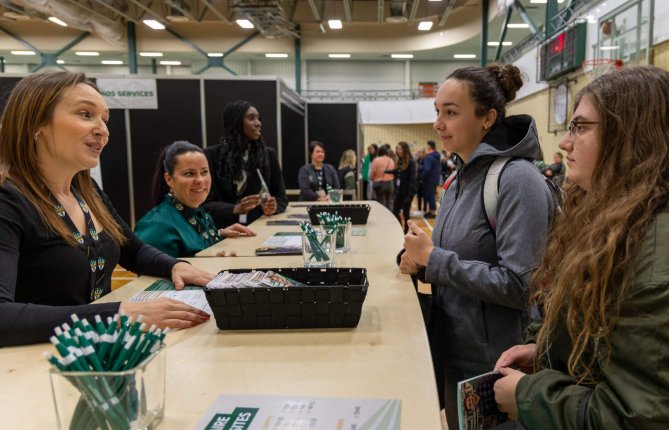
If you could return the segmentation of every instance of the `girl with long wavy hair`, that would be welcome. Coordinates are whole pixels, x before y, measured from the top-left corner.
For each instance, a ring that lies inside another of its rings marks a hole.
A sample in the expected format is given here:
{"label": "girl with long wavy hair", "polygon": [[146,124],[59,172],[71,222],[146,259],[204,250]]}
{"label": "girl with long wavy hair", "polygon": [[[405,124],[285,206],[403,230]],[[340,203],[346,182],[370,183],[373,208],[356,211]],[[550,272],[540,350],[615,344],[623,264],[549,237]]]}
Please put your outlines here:
{"label": "girl with long wavy hair", "polygon": [[652,66],[641,66],[600,76],[579,92],[569,130],[558,146],[567,153],[568,174],[563,210],[552,230],[541,266],[534,274],[535,298],[543,311],[543,321],[532,325],[527,344],[513,347],[502,354],[495,367],[505,376],[495,383],[495,396],[500,409],[529,429],[669,429],[669,207],[669,72]]}
{"label": "girl with long wavy hair", "polygon": [[[281,168],[275,151],[266,145],[261,134],[261,123],[259,111],[247,101],[239,100],[226,105],[223,114],[223,134],[218,145],[206,148],[205,152],[211,169],[212,183],[208,199],[204,206],[211,215],[219,228],[226,227],[235,223],[249,224],[261,216],[282,213],[288,204]],[[262,195],[262,183],[259,171],[268,187],[269,196]]]}

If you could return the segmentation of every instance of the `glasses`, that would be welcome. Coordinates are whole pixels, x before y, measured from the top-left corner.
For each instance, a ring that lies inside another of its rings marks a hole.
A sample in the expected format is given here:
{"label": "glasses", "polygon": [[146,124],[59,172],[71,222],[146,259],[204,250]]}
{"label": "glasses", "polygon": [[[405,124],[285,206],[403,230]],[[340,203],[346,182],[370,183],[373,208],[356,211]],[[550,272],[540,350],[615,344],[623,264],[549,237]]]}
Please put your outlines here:
{"label": "glasses", "polygon": [[582,134],[583,130],[581,126],[584,125],[598,124],[601,122],[589,121],[575,121],[573,120],[569,122],[568,130],[571,138],[573,139]]}

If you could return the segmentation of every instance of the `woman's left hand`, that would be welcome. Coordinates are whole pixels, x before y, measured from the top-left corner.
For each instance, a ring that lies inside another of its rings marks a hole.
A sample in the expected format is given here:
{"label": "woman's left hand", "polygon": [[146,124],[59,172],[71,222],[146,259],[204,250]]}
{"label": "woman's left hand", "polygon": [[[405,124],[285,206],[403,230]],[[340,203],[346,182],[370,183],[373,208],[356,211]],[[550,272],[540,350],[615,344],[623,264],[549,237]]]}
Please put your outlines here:
{"label": "woman's left hand", "polygon": [[277,210],[277,202],[275,197],[271,197],[262,204],[263,214],[267,216],[275,214]]}
{"label": "woman's left hand", "polygon": [[423,266],[427,266],[430,254],[434,248],[431,238],[418,226],[414,222],[409,220],[408,223],[409,231],[405,236],[403,248],[406,250],[405,254],[418,265]]}
{"label": "woman's left hand", "polygon": [[204,286],[215,277],[215,275],[194,267],[190,264],[185,262],[178,262],[173,267],[171,273],[172,280],[177,290],[183,289],[186,284],[193,285]]}
{"label": "woman's left hand", "polygon": [[220,229],[218,233],[221,237],[228,238],[232,238],[242,236],[256,236],[256,233],[254,231],[247,227],[238,223],[236,223],[226,228]]}
{"label": "woman's left hand", "polygon": [[517,420],[517,404],[515,394],[518,382],[526,373],[506,367],[503,367],[498,370],[504,377],[496,381],[494,385],[495,400],[500,410],[501,411],[506,413],[509,419],[513,420]]}

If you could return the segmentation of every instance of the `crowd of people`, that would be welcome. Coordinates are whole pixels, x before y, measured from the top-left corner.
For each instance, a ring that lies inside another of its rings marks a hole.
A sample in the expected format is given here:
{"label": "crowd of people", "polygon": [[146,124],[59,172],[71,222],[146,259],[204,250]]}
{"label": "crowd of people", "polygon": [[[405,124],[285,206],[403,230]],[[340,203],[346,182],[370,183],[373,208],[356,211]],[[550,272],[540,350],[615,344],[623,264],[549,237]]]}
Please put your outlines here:
{"label": "crowd of people", "polygon": [[[465,67],[452,72],[436,92],[434,128],[443,148],[443,157],[431,140],[413,156],[408,142],[399,142],[394,150],[388,145],[371,145],[360,163],[364,198],[375,198],[405,223],[404,249],[398,261],[399,271],[432,286],[431,302],[424,310],[441,406],[451,429],[458,428],[457,382],[494,369],[503,376],[494,385],[495,400],[500,410],[527,429],[660,429],[669,427],[669,376],[666,372],[669,311],[669,71],[642,65],[599,76],[578,92],[568,131],[558,144],[563,153],[556,153],[552,164],[545,166],[534,120],[530,115],[506,115],[506,108],[524,83],[519,68],[495,63],[486,67]],[[181,140],[166,147],[158,160],[153,183],[154,208],[139,221],[133,233],[89,174],[109,139],[107,104],[93,83],[79,72],[41,72],[23,78],[9,94],[0,125],[0,346],[46,342],[53,328],[75,313],[85,320],[122,311],[162,327],[191,327],[209,320],[208,314],[171,298],[147,302],[93,303],[111,291],[111,271],[118,264],[136,273],[170,278],[178,289],[187,284],[204,285],[214,276],[176,258],[189,256],[221,240],[255,234],[247,225],[260,217],[281,213],[289,204],[276,152],[262,141],[260,113],[249,101],[230,102],[223,111],[223,134],[219,144],[205,149]],[[302,200],[325,200],[329,188],[356,187],[356,153],[345,152],[337,168],[325,162],[325,144],[313,141],[309,146],[310,162],[298,171]],[[436,217],[431,237],[408,218],[415,195],[427,217]],[[488,178],[499,164],[492,203],[484,194]],[[435,201],[437,186],[443,183],[440,206]],[[548,182],[561,187],[559,197]]]}

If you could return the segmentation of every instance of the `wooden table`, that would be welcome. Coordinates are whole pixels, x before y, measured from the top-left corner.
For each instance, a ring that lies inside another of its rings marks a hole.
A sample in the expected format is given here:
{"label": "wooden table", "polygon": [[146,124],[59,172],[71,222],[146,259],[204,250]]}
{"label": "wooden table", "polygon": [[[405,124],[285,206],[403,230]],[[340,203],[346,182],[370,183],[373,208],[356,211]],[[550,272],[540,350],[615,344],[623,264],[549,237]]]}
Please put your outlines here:
{"label": "wooden table", "polygon": [[[408,276],[400,274],[394,262],[395,255],[402,242],[402,230],[389,212],[374,202],[368,225],[368,236],[355,238],[352,253],[338,256],[336,265],[343,267],[367,267],[370,284],[359,325],[354,329],[330,329],[219,331],[214,320],[194,328],[171,333],[167,337],[167,372],[165,417],[159,428],[184,430],[192,427],[221,393],[397,399],[402,401],[402,430],[437,430],[441,428],[436,388],[424,325],[414,289]],[[32,346],[0,348],[0,429],[55,429],[55,417],[47,364],[41,353],[53,349],[47,343]],[[194,265],[213,272],[228,268],[293,267],[302,265],[302,256],[199,258],[189,259]],[[105,297],[104,301],[124,300],[148,286],[155,278],[141,277]],[[253,224],[260,236],[241,240],[263,242],[266,226]]]}

